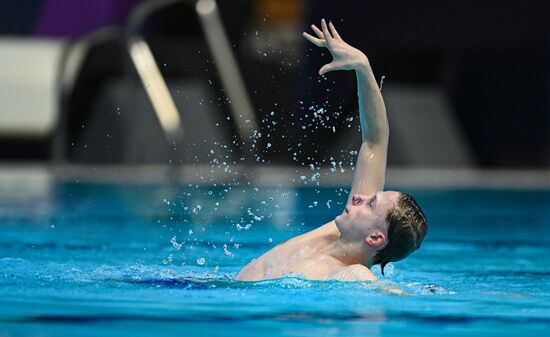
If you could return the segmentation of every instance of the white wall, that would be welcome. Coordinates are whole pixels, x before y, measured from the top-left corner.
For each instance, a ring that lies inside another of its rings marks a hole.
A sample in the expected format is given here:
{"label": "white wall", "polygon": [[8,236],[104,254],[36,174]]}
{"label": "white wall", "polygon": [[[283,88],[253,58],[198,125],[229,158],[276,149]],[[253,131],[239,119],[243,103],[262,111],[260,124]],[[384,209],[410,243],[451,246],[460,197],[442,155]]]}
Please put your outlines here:
{"label": "white wall", "polygon": [[42,137],[51,134],[58,117],[56,90],[57,69],[64,44],[64,40],[56,40],[8,38],[0,38],[0,137]]}

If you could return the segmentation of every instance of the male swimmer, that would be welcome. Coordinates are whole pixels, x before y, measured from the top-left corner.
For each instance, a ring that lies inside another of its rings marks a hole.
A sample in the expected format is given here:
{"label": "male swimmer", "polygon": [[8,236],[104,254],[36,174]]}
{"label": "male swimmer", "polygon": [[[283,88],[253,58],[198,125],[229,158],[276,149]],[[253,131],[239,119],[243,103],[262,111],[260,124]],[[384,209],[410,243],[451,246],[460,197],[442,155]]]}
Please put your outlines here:
{"label": "male swimmer", "polygon": [[382,272],[388,263],[402,260],[420,247],[428,228],[425,216],[419,206],[411,196],[403,192],[383,191],[385,176],[389,130],[384,102],[367,57],[359,50],[347,44],[340,36],[332,23],[327,24],[323,18],[320,29],[313,24],[311,27],[316,36],[304,32],[303,36],[316,46],[328,49],[333,57],[332,62],[325,65],[318,71],[320,75],[339,70],[354,70],[357,78],[358,100],[362,138],[362,143],[358,156],[350,194],[343,212],[332,221],[316,229],[282,243],[248,264],[237,275],[236,280],[251,281],[279,278],[289,275],[298,274],[312,280],[373,281],[378,280],[369,267],[380,263]]}

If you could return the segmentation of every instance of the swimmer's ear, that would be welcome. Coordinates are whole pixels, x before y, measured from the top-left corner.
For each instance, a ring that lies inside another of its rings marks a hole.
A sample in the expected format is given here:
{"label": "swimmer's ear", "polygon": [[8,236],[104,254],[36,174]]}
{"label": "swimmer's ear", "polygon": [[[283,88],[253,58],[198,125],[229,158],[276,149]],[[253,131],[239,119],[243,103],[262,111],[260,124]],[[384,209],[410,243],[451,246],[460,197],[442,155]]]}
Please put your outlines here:
{"label": "swimmer's ear", "polygon": [[376,232],[365,237],[365,242],[370,246],[374,248],[381,249],[384,247],[387,242],[387,239],[385,234],[379,231]]}

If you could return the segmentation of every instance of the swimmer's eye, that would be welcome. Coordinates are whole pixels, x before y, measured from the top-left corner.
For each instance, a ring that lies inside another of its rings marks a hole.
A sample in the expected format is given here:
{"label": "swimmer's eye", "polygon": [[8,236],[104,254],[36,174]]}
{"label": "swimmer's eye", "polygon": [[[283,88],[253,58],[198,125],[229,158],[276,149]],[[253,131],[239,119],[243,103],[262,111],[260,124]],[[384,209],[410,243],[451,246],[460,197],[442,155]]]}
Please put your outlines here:
{"label": "swimmer's eye", "polygon": [[373,208],[375,206],[376,202],[376,196],[374,197],[370,200],[368,204],[369,206],[369,207]]}

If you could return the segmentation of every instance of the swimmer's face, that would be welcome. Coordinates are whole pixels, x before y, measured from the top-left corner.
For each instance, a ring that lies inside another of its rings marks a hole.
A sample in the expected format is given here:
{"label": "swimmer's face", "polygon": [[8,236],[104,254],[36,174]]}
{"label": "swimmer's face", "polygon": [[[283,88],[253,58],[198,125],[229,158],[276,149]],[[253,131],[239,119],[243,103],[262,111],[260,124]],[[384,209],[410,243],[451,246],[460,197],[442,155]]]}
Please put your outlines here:
{"label": "swimmer's face", "polygon": [[352,198],[351,203],[347,204],[342,214],[336,217],[335,221],[337,226],[341,233],[342,237],[351,241],[364,240],[370,245],[367,237],[380,235],[376,240],[382,240],[374,242],[374,245],[378,247],[386,242],[388,224],[386,220],[386,216],[389,210],[396,206],[401,193],[393,191],[385,191],[369,196],[356,194]]}

